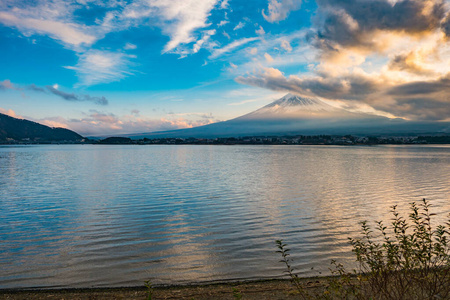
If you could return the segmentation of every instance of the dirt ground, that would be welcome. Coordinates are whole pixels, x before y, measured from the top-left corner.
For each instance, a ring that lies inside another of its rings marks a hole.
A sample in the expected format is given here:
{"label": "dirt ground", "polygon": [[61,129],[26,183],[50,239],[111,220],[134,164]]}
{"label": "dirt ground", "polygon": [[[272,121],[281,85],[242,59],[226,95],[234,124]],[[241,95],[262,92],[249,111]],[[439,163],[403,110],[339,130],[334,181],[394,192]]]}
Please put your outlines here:
{"label": "dirt ground", "polygon": [[[289,299],[301,299],[300,295],[296,291],[289,280],[268,280],[264,281],[242,282],[204,285],[174,286],[164,287],[156,287],[152,289],[152,300],[165,299],[186,299],[190,300],[235,299],[266,300]],[[23,300],[27,299],[72,300],[123,299],[150,299],[148,289],[144,287],[135,287],[133,288],[116,288],[94,289],[69,289],[47,290],[0,290],[0,299],[12,299]],[[305,283],[308,289],[321,289],[325,284],[323,280],[319,279],[305,279]]]}

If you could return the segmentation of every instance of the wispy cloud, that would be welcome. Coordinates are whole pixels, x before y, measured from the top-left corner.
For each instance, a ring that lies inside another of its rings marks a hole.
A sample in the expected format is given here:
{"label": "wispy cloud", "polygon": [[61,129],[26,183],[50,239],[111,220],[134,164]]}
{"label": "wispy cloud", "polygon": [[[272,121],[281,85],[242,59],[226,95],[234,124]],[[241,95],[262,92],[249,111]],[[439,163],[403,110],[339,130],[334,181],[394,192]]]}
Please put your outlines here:
{"label": "wispy cloud", "polygon": [[265,53],[264,56],[266,60],[268,63],[272,63],[274,60],[271,55],[270,55],[267,53]]}
{"label": "wispy cloud", "polygon": [[28,86],[27,85],[26,89],[38,92],[45,92],[47,91],[43,88],[35,85],[36,84],[32,84]]}
{"label": "wispy cloud", "polygon": [[132,50],[137,49],[137,46],[134,44],[130,43],[126,43],[124,47],[125,50]]}
{"label": "wispy cloud", "polygon": [[85,53],[79,55],[79,60],[76,66],[66,66],[65,68],[75,70],[80,80],[80,85],[88,86],[101,83],[107,83],[117,81],[133,73],[129,68],[130,64],[129,56],[120,52],[115,52],[95,50],[90,50]]}
{"label": "wispy cloud", "polygon": [[[7,26],[15,27],[26,35],[35,34],[40,34],[47,35],[66,44],[74,46],[79,46],[83,44],[90,45],[95,42],[98,38],[89,27],[81,24],[77,24],[70,21],[71,11],[70,6],[65,6],[55,1],[54,5],[46,4],[38,4],[31,8],[26,8],[22,9],[17,7],[8,11],[0,11],[0,22]],[[69,20],[67,20],[67,16],[63,17],[64,12],[68,12]]]}
{"label": "wispy cloud", "polygon": [[[162,29],[163,33],[169,36],[170,40],[164,47],[163,52],[168,52],[173,50],[181,44],[188,44],[197,40],[193,32],[198,29],[207,27],[209,25],[207,22],[210,12],[219,2],[218,0],[205,0],[201,1],[195,0],[174,0],[170,1],[162,0],[138,0],[125,7],[119,17],[122,20],[134,20],[139,21],[153,19],[153,24],[155,19],[159,21],[155,24]],[[226,2],[221,2],[219,5],[227,6]]]}
{"label": "wispy cloud", "polygon": [[216,34],[216,30],[214,29],[210,30],[208,30],[203,32],[202,38],[195,43],[192,50],[193,53],[197,53],[202,47],[211,37],[212,36]]}
{"label": "wispy cloud", "polygon": [[229,21],[225,20],[223,20],[219,22],[217,26],[217,27],[221,27],[229,23]]}
{"label": "wispy cloud", "polygon": [[260,39],[259,37],[254,37],[252,38],[245,38],[237,40],[221,48],[217,49],[215,49],[212,53],[209,58],[214,59],[227,53],[232,51],[237,48],[241,46]]}
{"label": "wispy cloud", "polygon": [[231,103],[227,104],[231,106],[236,106],[243,105],[249,103],[256,102],[259,100],[255,99],[250,99],[252,100],[246,100],[238,102]]}
{"label": "wispy cloud", "polygon": [[108,100],[104,97],[93,97],[89,95],[79,95],[72,93],[68,93],[61,91],[58,89],[52,86],[46,86],[47,90],[51,92],[53,94],[58,96],[67,101],[81,102],[85,101],[89,101],[99,105],[106,105],[108,104]]}
{"label": "wispy cloud", "polygon": [[217,0],[206,0],[202,1],[194,0],[179,0],[177,1],[167,1],[165,2],[159,1],[155,3],[161,11],[166,23],[163,28],[163,31],[169,35],[171,39],[164,48],[165,52],[172,50],[181,44],[195,41],[195,37],[193,35],[194,30],[206,27],[207,25],[207,19],[211,10],[212,10],[217,3]]}
{"label": "wispy cloud", "polygon": [[44,87],[40,87],[33,84],[25,86],[21,86],[14,84],[8,79],[0,82],[0,90],[4,90],[9,89],[20,91],[27,91],[25,90],[32,91],[42,93],[49,93],[57,96],[67,101],[76,102],[92,102],[99,105],[108,105],[108,100],[103,96],[99,97],[87,95],[88,94],[80,95],[82,94],[69,93],[59,90],[59,86],[56,84],[52,86],[48,85]]}
{"label": "wispy cloud", "polygon": [[232,29],[235,31],[241,29],[245,26],[246,23],[245,23],[241,21],[242,22],[240,22]]}

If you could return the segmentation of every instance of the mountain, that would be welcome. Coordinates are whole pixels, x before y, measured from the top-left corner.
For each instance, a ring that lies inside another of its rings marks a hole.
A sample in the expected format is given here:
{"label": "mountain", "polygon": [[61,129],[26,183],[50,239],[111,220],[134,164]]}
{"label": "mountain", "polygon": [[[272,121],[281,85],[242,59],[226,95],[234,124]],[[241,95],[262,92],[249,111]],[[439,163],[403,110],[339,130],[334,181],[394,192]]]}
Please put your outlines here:
{"label": "mountain", "polygon": [[14,118],[0,113],[0,142],[13,141],[20,141],[45,142],[50,142],[55,141],[60,142],[64,141],[75,142],[79,142],[84,139],[82,136],[70,130],[62,128],[53,128],[34,122],[22,119]]}
{"label": "mountain", "polygon": [[255,111],[240,117],[236,119],[261,119],[265,120],[270,119],[291,119],[308,118],[329,117],[346,111],[340,110],[323,102],[318,99],[297,96],[288,93],[287,95]]}
{"label": "mountain", "polygon": [[332,106],[316,98],[296,96],[288,93],[287,95],[257,110],[234,119],[193,128],[176,130],[125,135],[135,139],[143,138],[190,137],[201,138],[278,135],[306,135],[329,134],[344,135],[348,134],[359,135],[405,135],[446,133],[450,132],[450,123],[426,122],[412,122],[401,119],[391,119],[386,117],[359,112],[352,112]]}

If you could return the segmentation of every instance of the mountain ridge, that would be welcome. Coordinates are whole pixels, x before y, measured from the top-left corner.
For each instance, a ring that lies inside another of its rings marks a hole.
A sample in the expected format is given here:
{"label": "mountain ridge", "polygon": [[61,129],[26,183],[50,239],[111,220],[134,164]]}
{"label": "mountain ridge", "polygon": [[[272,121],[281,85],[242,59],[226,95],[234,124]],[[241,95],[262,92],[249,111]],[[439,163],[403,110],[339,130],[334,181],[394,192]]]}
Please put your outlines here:
{"label": "mountain ridge", "polygon": [[19,119],[0,113],[0,142],[14,142],[21,141],[44,142],[60,142],[64,141],[75,142],[80,142],[84,140],[84,137],[71,130],[63,128],[54,128],[24,119]]}

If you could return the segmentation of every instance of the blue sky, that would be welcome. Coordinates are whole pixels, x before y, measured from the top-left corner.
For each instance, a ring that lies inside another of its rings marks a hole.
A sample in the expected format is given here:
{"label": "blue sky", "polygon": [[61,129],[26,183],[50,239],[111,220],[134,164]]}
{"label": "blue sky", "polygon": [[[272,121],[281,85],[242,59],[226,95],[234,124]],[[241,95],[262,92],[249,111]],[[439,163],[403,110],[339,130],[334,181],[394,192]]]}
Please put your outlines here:
{"label": "blue sky", "polygon": [[145,132],[196,126],[233,118],[254,110],[288,93],[318,97],[337,106],[393,117],[418,120],[448,121],[450,113],[450,30],[449,1],[445,0],[149,0],[125,1],[121,0],[27,1],[6,0],[0,3],[0,112],[37,121],[50,126],[66,127],[85,135]]}

